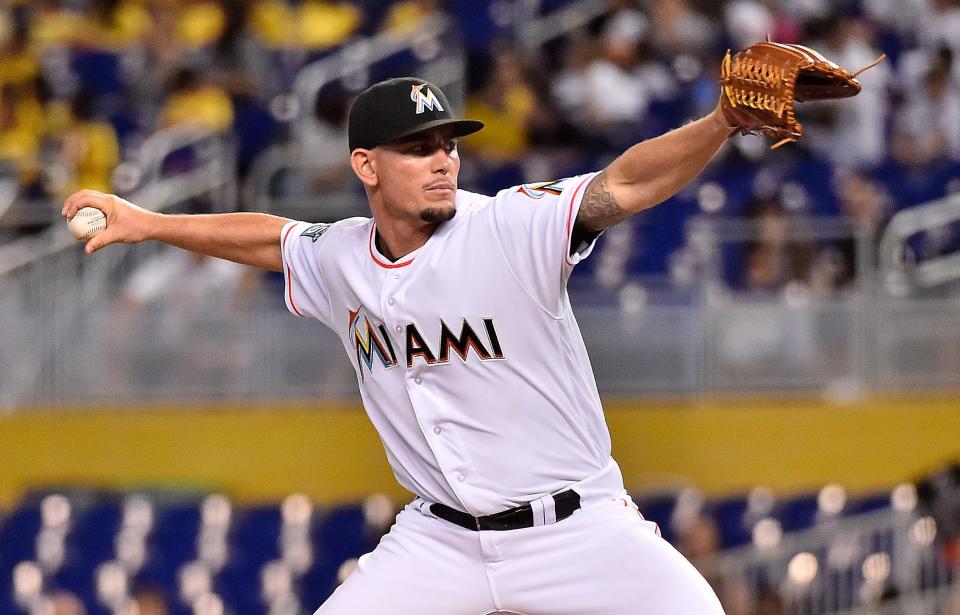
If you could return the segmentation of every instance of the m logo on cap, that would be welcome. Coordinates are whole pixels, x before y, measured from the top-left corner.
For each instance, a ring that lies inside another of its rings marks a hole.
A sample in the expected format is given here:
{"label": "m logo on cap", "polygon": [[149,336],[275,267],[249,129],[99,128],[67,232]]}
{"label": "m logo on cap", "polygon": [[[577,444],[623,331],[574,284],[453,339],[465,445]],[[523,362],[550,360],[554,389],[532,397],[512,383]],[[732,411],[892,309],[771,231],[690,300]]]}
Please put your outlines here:
{"label": "m logo on cap", "polygon": [[416,114],[423,114],[425,107],[431,110],[444,111],[439,101],[430,89],[425,87],[427,84],[412,85],[410,99],[417,103]]}

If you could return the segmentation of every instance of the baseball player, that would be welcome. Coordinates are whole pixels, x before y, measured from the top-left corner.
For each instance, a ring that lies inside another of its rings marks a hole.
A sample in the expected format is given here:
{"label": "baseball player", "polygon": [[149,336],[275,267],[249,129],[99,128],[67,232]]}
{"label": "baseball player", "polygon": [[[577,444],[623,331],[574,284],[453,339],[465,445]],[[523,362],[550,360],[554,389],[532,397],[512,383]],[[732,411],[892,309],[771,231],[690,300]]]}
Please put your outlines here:
{"label": "baseball player", "polygon": [[115,196],[82,190],[67,199],[62,213],[69,219],[80,207],[93,206],[105,212],[109,226],[86,244],[87,254],[115,242],[161,241],[188,250],[284,273],[286,306],[296,316],[318,320],[336,332],[356,372],[364,407],[379,433],[397,480],[417,497],[400,512],[391,530],[317,613],[323,615],[479,615],[502,612],[530,615],[715,615],[723,611],[708,583],[642,516],[626,491],[611,445],[591,367],[566,291],[566,280],[605,229],[670,197],[699,173],[732,132],[719,105],[710,115],[629,149],[602,171],[581,176],[508,188],[491,197],[458,190],[458,139],[483,128],[480,122],[456,118],[441,89],[420,79],[401,78],[378,83],[358,96],[349,115],[350,163],[367,194],[373,216],[312,225],[256,212],[186,216],[151,213]]}

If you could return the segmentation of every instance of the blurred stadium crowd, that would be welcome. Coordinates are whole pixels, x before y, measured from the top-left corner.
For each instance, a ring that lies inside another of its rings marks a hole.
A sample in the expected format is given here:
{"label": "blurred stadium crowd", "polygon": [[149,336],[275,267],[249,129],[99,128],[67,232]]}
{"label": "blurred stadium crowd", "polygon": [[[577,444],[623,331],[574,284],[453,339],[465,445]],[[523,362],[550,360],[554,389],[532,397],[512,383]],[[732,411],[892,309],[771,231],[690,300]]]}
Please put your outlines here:
{"label": "blurred stadium crowd", "polygon": [[[34,492],[0,521],[0,613],[39,615],[156,615],[177,614],[212,615],[258,613],[293,615],[312,611],[356,568],[358,559],[371,550],[391,525],[398,508],[387,496],[376,494],[362,502],[319,509],[304,495],[292,494],[277,504],[237,505],[224,495],[183,492],[100,492],[72,489]],[[707,499],[693,488],[637,495],[637,501],[647,518],[657,522],[664,536],[700,569],[718,593],[728,615],[823,615],[834,613],[957,615],[960,611],[960,590],[950,588],[960,561],[960,519],[956,507],[960,493],[960,466],[953,466],[913,484],[905,482],[886,492],[851,498],[838,484],[784,498],[762,488],[720,499]],[[925,604],[915,596],[933,592],[937,599]]]}
{"label": "blurred stadium crowd", "polygon": [[[408,73],[418,66],[403,59],[366,69],[322,87],[307,124],[294,122],[289,97],[303,68],[372,37],[400,38],[432,25],[431,16],[444,15],[453,23],[466,58],[463,115],[483,120],[487,129],[463,141],[462,188],[491,193],[507,186],[596,170],[635,141],[653,137],[710,110],[719,98],[717,79],[721,54],[765,38],[810,45],[848,69],[857,70],[885,52],[889,60],[862,75],[863,93],[838,104],[800,105],[807,137],[770,155],[764,139],[734,138],[697,182],[660,206],[607,233],[603,247],[576,272],[612,290],[630,276],[660,277],[681,288],[697,274],[696,246],[689,245],[684,223],[693,216],[755,220],[758,231],[726,273],[730,285],[758,293],[778,292],[795,283],[825,294],[844,290],[858,274],[853,240],[800,240],[794,231],[816,216],[840,216],[875,240],[894,212],[960,191],[960,0],[609,0],[352,0],[7,0],[0,8],[0,244],[35,235],[56,222],[62,198],[79,187],[126,193],[134,183],[123,169],[153,133],[176,126],[231,135],[238,181],[249,182],[259,160],[294,142],[316,168],[302,187],[282,176],[274,189],[307,191],[315,221],[342,215],[331,194],[347,194],[361,216],[366,206],[348,168],[344,120],[352,95],[379,78]],[[0,612],[37,615],[306,612],[318,605],[357,558],[372,547],[392,519],[395,504],[379,499],[320,511],[300,495],[276,505],[240,506],[207,494],[124,494],[66,491],[36,493],[0,516]],[[713,581],[730,615],[814,615],[893,601],[898,594],[946,586],[955,579],[960,554],[960,473],[955,469],[934,480],[850,501],[837,486],[779,501],[763,489],[712,502],[695,492],[635,494],[643,512]],[[216,356],[236,360],[242,352],[222,352],[229,330],[191,360],[182,350],[196,330],[180,329],[191,307],[247,303],[258,282],[231,265],[174,252],[143,260],[122,287],[119,330],[159,344],[157,365],[139,366],[119,339],[109,353],[134,371],[153,374],[181,370],[180,382],[243,381],[226,367],[216,373]],[[529,43],[527,21],[587,5],[606,4],[586,25]],[[957,225],[910,244],[918,260],[958,248]],[[164,299],[171,314],[154,322],[158,332],[128,325],[142,307]],[[960,615],[960,596],[926,611],[890,610],[882,612]],[[351,385],[351,374],[327,368],[328,377]],[[241,190],[239,209],[257,207]],[[112,393],[121,383],[92,379]],[[783,329],[801,329],[792,314]]]}
{"label": "blurred stadium crowd", "polygon": [[[463,187],[488,193],[519,183],[549,179],[597,169],[630,144],[654,136],[710,110],[718,99],[718,65],[725,48],[738,49],[763,38],[808,44],[853,71],[885,52],[890,60],[860,76],[865,90],[854,100],[800,107],[800,119],[807,129],[806,139],[769,157],[760,138],[736,139],[695,185],[675,197],[672,203],[630,221],[630,238],[606,257],[610,284],[629,274],[669,275],[681,284],[696,264],[684,245],[683,220],[696,213],[752,217],[764,226],[761,240],[751,245],[733,281],[746,288],[770,291],[795,280],[825,290],[845,286],[854,275],[850,245],[816,246],[786,241],[777,230],[800,215],[843,215],[877,234],[893,212],[960,190],[960,4],[955,0],[735,0],[730,2],[617,0],[588,24],[532,48],[524,43],[525,21],[579,4],[571,0],[444,2],[437,0],[39,0],[13,0],[0,9],[0,172],[6,212],[0,211],[0,240],[39,230],[54,220],[58,200],[81,186],[110,192],[125,188],[114,171],[155,130],[180,124],[235,134],[240,179],[269,145],[299,140],[317,159],[335,159],[309,184],[314,193],[351,189],[335,178],[348,173],[343,121],[352,95],[374,80],[410,69],[400,63],[373,69],[321,89],[310,129],[294,128],[285,101],[301,68],[367,36],[408,34],[422,27],[429,15],[446,14],[456,23],[467,55],[465,115],[483,120],[488,128],[464,142]],[[922,259],[956,247],[956,234],[940,233],[915,246]],[[314,217],[325,220],[325,210],[319,198]]]}

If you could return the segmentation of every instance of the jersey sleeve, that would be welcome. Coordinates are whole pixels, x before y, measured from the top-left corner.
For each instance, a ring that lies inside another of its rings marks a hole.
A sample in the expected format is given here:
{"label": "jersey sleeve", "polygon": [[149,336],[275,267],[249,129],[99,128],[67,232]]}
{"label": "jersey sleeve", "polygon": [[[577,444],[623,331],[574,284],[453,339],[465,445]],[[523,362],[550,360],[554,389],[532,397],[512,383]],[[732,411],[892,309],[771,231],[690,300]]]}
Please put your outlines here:
{"label": "jersey sleeve", "polygon": [[319,258],[323,233],[329,225],[303,222],[289,222],[282,228],[280,237],[284,279],[285,283],[284,294],[285,303],[290,312],[297,316],[313,318],[325,323],[329,322],[331,307],[328,289],[324,280]]}
{"label": "jersey sleeve", "polygon": [[521,285],[550,313],[557,313],[566,282],[574,266],[592,253],[598,234],[577,246],[571,246],[573,228],[586,187],[597,173],[592,173],[551,182],[527,184],[509,189],[499,194],[494,205],[494,231],[506,259]]}

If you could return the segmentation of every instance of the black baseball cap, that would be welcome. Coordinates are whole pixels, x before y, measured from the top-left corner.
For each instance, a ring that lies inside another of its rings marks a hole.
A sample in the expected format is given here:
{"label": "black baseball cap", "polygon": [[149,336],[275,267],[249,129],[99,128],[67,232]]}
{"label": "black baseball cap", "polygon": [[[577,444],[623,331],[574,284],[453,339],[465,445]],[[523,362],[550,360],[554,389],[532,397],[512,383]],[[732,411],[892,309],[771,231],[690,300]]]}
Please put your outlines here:
{"label": "black baseball cap", "polygon": [[355,100],[350,110],[348,122],[348,135],[350,151],[359,148],[368,149],[427,130],[444,126],[453,127],[453,137],[460,137],[475,133],[485,126],[481,121],[455,118],[447,98],[440,88],[422,79],[403,77],[382,81],[363,91]]}

